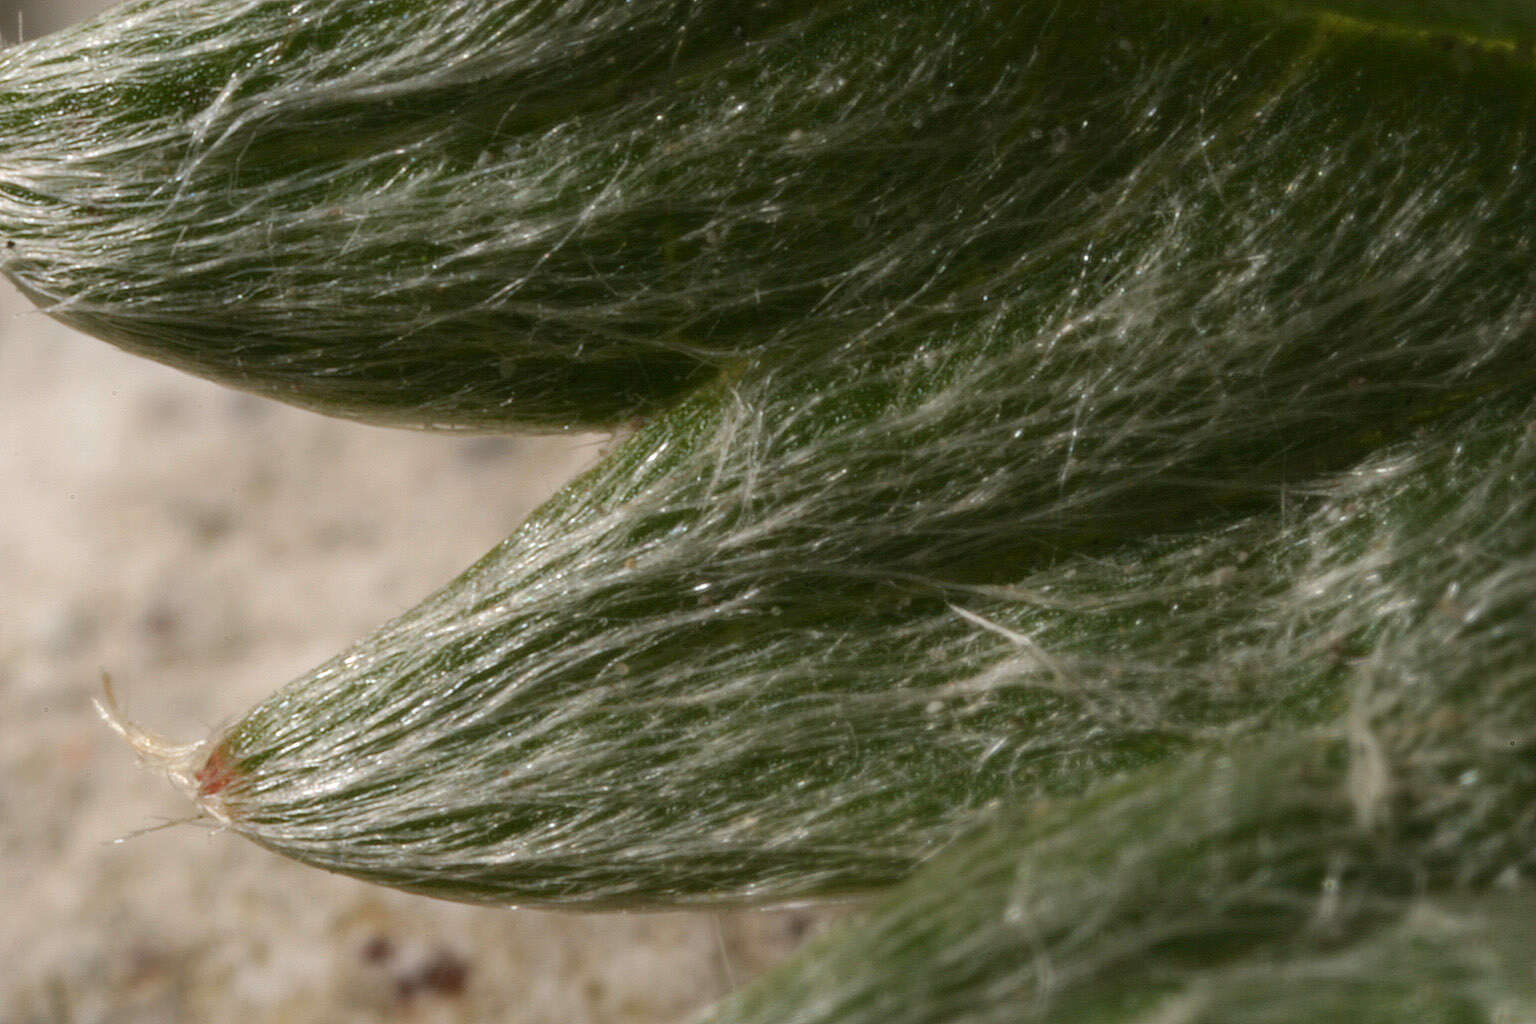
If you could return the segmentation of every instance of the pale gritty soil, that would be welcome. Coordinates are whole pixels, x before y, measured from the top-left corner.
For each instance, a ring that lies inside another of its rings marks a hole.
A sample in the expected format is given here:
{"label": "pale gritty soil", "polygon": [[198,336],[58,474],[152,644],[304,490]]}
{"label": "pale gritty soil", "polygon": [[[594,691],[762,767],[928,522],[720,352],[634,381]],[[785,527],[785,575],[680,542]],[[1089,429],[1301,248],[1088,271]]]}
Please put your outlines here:
{"label": "pale gritty soil", "polygon": [[[136,835],[190,810],[164,781],[136,768],[131,752],[99,721],[91,705],[103,669],[112,673],[129,717],[177,739],[196,739],[435,589],[508,533],[541,497],[598,453],[600,438],[469,438],[387,431],[342,423],[238,394],[138,359],[53,324],[6,287],[0,300],[0,1023],[299,1022],[676,1022],[791,950],[822,918],[805,912],[589,916],[461,907],[395,893],[286,862],[230,834],[184,824]],[[25,31],[66,20],[64,0],[29,12]],[[16,3],[0,2],[0,33],[14,39]]]}

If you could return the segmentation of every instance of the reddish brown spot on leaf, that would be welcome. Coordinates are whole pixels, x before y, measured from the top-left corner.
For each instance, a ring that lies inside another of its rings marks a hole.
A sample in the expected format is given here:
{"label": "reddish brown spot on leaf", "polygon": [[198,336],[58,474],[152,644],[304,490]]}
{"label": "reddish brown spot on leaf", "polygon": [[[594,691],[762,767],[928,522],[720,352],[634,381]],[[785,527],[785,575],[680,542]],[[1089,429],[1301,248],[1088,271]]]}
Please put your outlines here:
{"label": "reddish brown spot on leaf", "polygon": [[195,775],[199,788],[199,795],[205,797],[216,795],[227,788],[236,778],[236,773],[224,755],[222,748],[216,748]]}

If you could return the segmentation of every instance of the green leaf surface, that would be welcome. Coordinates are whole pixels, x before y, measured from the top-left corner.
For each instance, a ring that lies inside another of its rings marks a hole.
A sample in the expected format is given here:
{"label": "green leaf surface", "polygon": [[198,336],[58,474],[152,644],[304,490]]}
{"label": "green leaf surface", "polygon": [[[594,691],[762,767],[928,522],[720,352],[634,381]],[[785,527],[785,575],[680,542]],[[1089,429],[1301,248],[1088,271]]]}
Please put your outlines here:
{"label": "green leaf surface", "polygon": [[[1429,574],[1413,561],[1437,549],[1413,533],[1392,562],[1381,517],[1414,519],[1402,473],[1492,407],[1521,416],[1533,382],[1529,66],[1497,47],[1446,49],[1420,34],[1257,15],[1247,6],[1090,4],[1068,21],[1053,6],[885,7],[851,22],[891,40],[945,26],[933,59],[1010,102],[1008,121],[974,120],[951,168],[1007,167],[1008,190],[938,201],[997,204],[967,215],[941,204],[933,223],[975,243],[914,296],[880,306],[895,326],[842,331],[833,341],[739,353],[721,378],[649,424],[456,583],[254,710],[212,746],[208,804],[242,834],[310,863],[437,896],[478,901],[612,907],[787,901],[865,891],[897,882],[995,804],[1077,797],[1111,778],[1243,736],[1334,722],[1352,710],[1363,662],[1392,657],[1400,608],[1428,608],[1469,566]],[[781,196],[786,216],[814,218],[822,195]],[[884,105],[874,130],[905,139],[908,115]],[[1016,61],[990,64],[1000,37],[1030,44]],[[959,260],[1007,239],[1008,265]]]}
{"label": "green leaf surface", "polygon": [[1011,803],[891,895],[864,922],[831,937],[718,1009],[713,1022],[906,1022],[1034,1020],[1115,1022],[1520,1020],[1532,1013],[1530,899],[1536,778],[1530,754],[1536,747],[1536,632],[1532,631],[1531,583],[1536,567],[1536,499],[1529,486],[1536,457],[1528,408],[1489,411],[1442,435],[1427,435],[1356,470],[1363,487],[1345,502],[1357,524],[1340,529],[1341,509],[1320,512],[1318,528],[1292,537],[1309,550],[1295,585],[1332,613],[1311,623],[1325,636],[1368,624],[1375,638],[1349,665],[1349,710],[1329,726],[1246,738],[1105,784],[1082,799]]}
{"label": "green leaf surface", "polygon": [[[1213,168],[1207,191],[1251,209],[1254,224],[1187,225],[1206,240],[1190,260],[1254,259],[1244,235],[1264,233],[1267,198],[1291,184],[1307,193],[1315,218],[1343,217],[1353,192],[1410,188],[1417,167],[1459,166],[1433,204],[1447,211],[1498,199],[1523,143],[1508,130],[1531,96],[1531,54],[1510,40],[1520,15],[1469,5],[1458,23],[1439,7],[1350,6],[1353,22],[1320,15],[1322,5],[1086,0],[1067,11],[1046,2],[615,0],[138,0],[87,25],[0,54],[0,269],[58,318],[136,351],[228,383],[327,412],[392,423],[487,429],[612,424],[655,413],[719,374],[766,355],[827,354],[854,337],[909,347],[1006,302],[1057,308],[1079,278],[1092,289],[1132,270],[1182,208],[1200,166]],[[1341,222],[1333,269],[1369,259],[1391,237],[1366,209]],[[1259,136],[1274,167],[1229,170],[1230,155]],[[1401,243],[1450,244],[1408,217]],[[1457,24],[1452,46],[1417,25]]]}
{"label": "green leaf surface", "polygon": [[0,54],[0,228],[11,242],[2,268],[59,317],[198,372],[330,412],[425,425],[558,427],[642,418],[614,451],[460,579],[213,736],[187,772],[204,808],[256,842],[314,865],[446,899],[588,907],[784,902],[888,891],[871,916],[719,1009],[720,1022],[1495,1020],[1530,1016],[1529,933],[1518,912],[1536,848],[1536,346],[1533,14],[1516,3],[894,0],[844,3],[148,0],[67,36]]}
{"label": "green leaf surface", "polygon": [[957,843],[859,921],[810,945],[789,963],[727,1000],[703,1018],[711,1024],[820,1024],[1046,1021],[1062,1024],[1286,1024],[1291,1022],[1483,1024],[1526,1019],[1536,1008],[1536,981],[1530,970],[1532,891],[1515,881],[1474,896],[1416,891],[1412,865],[1384,835],[1360,828],[1346,795],[1340,744],[1320,738],[1262,745],[1127,779],[1092,801],[1014,811]]}

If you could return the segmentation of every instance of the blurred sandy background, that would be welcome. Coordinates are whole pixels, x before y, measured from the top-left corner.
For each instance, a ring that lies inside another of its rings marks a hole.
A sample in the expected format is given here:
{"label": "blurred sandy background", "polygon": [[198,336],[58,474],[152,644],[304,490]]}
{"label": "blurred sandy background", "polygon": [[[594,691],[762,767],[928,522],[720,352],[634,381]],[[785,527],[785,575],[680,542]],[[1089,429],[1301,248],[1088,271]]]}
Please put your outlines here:
{"label": "blurred sandy background", "polygon": [[[51,323],[5,285],[0,287],[0,779],[0,1024],[461,1021],[643,1024],[678,1021],[794,948],[819,921],[809,912],[585,916],[459,907],[386,891],[285,862],[233,836],[185,824],[133,836],[143,828],[185,817],[188,807],[163,781],[142,770],[91,710],[101,670],[111,671],[129,717],[176,739],[195,739],[435,589],[509,532],[534,504],[599,452],[601,438],[465,438],[386,431],[337,422],[238,394],[135,358]],[[29,38],[107,5],[99,0],[0,0],[0,35],[14,42],[19,22]]]}

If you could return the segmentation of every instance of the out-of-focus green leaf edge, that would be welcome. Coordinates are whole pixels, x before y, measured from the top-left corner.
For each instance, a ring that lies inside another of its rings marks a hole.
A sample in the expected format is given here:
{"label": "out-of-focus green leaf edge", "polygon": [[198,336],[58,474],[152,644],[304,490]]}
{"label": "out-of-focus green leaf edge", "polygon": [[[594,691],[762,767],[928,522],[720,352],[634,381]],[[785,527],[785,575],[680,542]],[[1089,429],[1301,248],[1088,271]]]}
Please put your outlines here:
{"label": "out-of-focus green leaf edge", "polygon": [[[1341,782],[1350,756],[1344,739],[1321,735],[1283,738],[1141,771],[1082,799],[1009,808],[937,857],[859,921],[811,942],[794,959],[718,1005],[704,1024],[927,1024],[1028,1021],[1081,1024],[1514,1024],[1535,1014],[1536,889],[1512,879],[1503,890],[1372,900],[1329,896],[1341,879],[1369,878],[1409,895],[1415,882],[1379,841],[1360,828]],[[1116,843],[1135,834],[1134,849]]]}
{"label": "out-of-focus green leaf edge", "polygon": [[[1357,20],[1364,27],[1412,32],[1448,34],[1465,42],[1498,43],[1529,49],[1536,40],[1536,6],[1504,0],[1314,0],[1251,0],[1252,5],[1284,15],[1307,16]],[[1203,0],[1214,5],[1230,6],[1229,0]]]}

